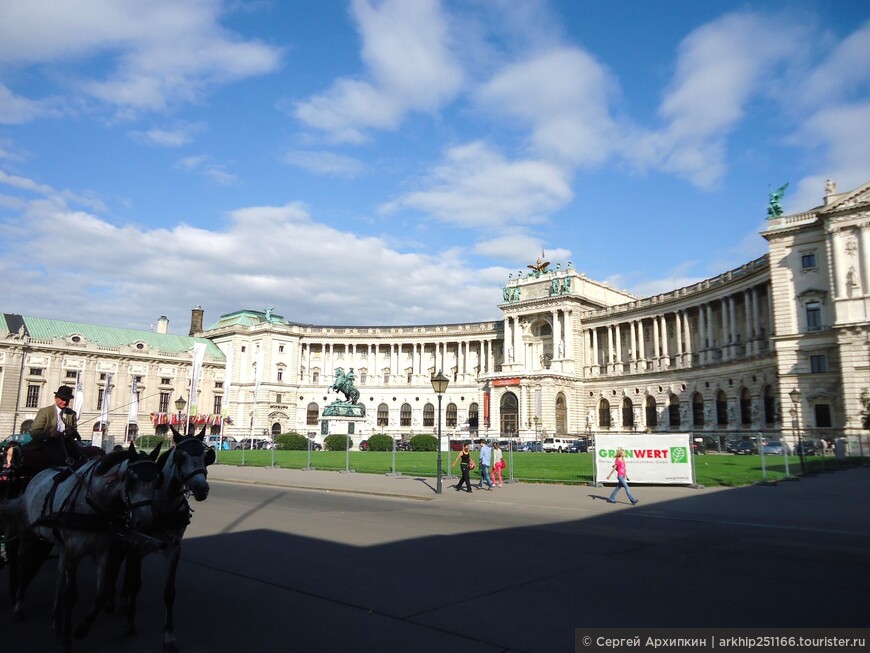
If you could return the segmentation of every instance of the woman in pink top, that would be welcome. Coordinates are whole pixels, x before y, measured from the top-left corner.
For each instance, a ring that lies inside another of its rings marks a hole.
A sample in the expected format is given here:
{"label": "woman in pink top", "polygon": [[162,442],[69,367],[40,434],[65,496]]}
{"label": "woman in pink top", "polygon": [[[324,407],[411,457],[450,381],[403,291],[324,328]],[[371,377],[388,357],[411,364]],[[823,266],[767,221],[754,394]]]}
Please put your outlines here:
{"label": "woman in pink top", "polygon": [[609,503],[616,503],[616,497],[621,487],[624,489],[633,506],[639,502],[632,494],[627,483],[629,479],[626,472],[625,455],[624,449],[620,447],[617,451],[613,467],[607,478],[609,480],[615,471],[617,475],[617,484],[608,500]]}

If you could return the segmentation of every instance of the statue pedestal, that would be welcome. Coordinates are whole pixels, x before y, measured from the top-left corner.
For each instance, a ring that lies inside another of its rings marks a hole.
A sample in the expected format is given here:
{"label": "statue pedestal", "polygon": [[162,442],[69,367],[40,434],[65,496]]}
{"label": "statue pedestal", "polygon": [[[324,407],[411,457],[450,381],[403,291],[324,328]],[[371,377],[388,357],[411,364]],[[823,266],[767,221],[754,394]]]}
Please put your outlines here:
{"label": "statue pedestal", "polygon": [[328,435],[345,435],[348,439],[348,444],[346,454],[346,467],[343,472],[348,473],[353,472],[349,466],[349,451],[360,442],[361,431],[360,427],[365,423],[364,413],[362,416],[338,415],[332,415],[328,414],[329,405],[324,411],[323,415],[320,420],[321,429],[320,431],[324,438]]}

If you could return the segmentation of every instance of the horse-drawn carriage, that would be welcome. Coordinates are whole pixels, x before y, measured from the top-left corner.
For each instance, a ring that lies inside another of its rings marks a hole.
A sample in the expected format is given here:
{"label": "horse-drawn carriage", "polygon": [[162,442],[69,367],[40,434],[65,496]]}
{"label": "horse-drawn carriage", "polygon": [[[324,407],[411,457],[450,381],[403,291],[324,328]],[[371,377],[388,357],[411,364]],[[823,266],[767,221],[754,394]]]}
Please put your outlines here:
{"label": "horse-drawn carriage", "polygon": [[[134,446],[105,454],[84,448],[93,457],[70,465],[45,465],[35,449],[18,447],[21,458],[10,465],[5,478],[0,479],[0,508],[8,567],[14,619],[23,620],[25,591],[53,548],[58,549],[58,573],[52,623],[55,635],[63,638],[65,648],[70,649],[73,637],[84,638],[102,608],[114,602],[115,584],[122,564],[127,561],[121,595],[126,603],[127,633],[135,632],[136,596],[141,586],[141,560],[150,553],[161,549],[166,557],[164,651],[177,651],[173,619],[176,574],[182,537],[192,515],[187,497],[203,502],[208,496],[207,466],[215,461],[215,452],[203,444],[205,429],[199,434],[182,436],[174,428],[171,448],[160,456],[161,444],[149,453],[139,452]],[[78,564],[83,557],[93,557],[97,566],[97,600],[89,612],[73,630],[72,617]]]}

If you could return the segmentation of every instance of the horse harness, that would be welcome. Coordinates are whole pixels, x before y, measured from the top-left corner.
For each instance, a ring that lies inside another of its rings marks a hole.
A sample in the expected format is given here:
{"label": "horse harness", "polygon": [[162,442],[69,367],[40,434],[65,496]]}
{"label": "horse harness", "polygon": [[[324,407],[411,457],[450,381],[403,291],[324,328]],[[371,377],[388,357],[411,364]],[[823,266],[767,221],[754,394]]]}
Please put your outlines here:
{"label": "horse harness", "polygon": [[[43,527],[50,528],[55,538],[60,542],[65,542],[60,530],[97,531],[122,528],[128,530],[133,510],[153,503],[153,498],[137,502],[130,502],[126,486],[126,476],[123,497],[124,512],[117,514],[104,508],[95,502],[91,495],[91,486],[98,462],[96,462],[82,473],[69,467],[55,468],[57,472],[52,479],[53,483],[44,500],[41,514],[32,527]],[[49,512],[57,493],[58,487],[73,474],[77,479],[75,485],[56,512]],[[74,512],[74,507],[84,488],[86,488],[85,502],[94,512],[90,514]],[[151,462],[147,460],[136,460],[128,463],[127,475],[139,464]],[[119,479],[117,470],[113,474],[114,479]]]}
{"label": "horse harness", "polygon": [[[203,466],[197,468],[180,478],[175,477],[178,489],[173,492],[167,492],[166,499],[170,500],[176,498],[180,499],[177,509],[163,512],[156,511],[153,517],[156,528],[172,529],[185,527],[191,523],[193,510],[187,498],[191,494],[191,490],[187,487],[187,482],[192,478],[200,474],[207,478],[206,467],[214,461],[215,455],[214,450],[208,449]],[[175,447],[176,451],[184,451],[184,447],[194,440],[185,440]],[[175,482],[168,487],[173,488]],[[203,443],[198,443],[204,447]]]}

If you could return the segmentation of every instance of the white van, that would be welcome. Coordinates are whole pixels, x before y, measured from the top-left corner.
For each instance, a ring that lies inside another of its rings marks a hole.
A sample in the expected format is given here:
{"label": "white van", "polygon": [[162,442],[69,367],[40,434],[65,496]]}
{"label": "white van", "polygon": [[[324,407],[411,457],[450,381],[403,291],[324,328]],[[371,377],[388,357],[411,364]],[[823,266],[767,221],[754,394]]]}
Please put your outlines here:
{"label": "white van", "polygon": [[561,453],[567,450],[567,449],[574,441],[574,439],[557,437],[548,437],[543,440],[542,448],[544,452],[557,452]]}

